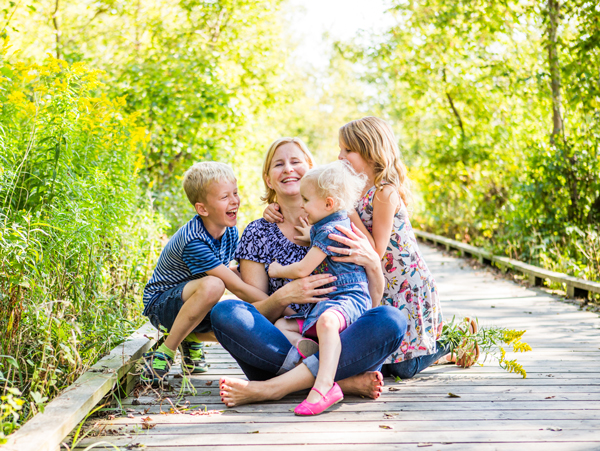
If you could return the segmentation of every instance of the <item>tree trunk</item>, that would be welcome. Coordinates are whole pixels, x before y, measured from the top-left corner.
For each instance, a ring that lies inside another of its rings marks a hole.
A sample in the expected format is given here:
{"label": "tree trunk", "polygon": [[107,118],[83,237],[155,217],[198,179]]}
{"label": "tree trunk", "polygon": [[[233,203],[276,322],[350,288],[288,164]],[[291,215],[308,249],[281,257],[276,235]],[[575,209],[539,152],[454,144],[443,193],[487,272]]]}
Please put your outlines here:
{"label": "tree trunk", "polygon": [[560,0],[547,0],[549,20],[547,32],[548,32],[548,56],[551,82],[553,117],[553,129],[550,142],[554,143],[557,137],[561,135],[563,131],[563,123],[561,115],[561,105],[562,101],[561,92],[561,78],[557,47],[557,30],[559,21],[560,5]]}

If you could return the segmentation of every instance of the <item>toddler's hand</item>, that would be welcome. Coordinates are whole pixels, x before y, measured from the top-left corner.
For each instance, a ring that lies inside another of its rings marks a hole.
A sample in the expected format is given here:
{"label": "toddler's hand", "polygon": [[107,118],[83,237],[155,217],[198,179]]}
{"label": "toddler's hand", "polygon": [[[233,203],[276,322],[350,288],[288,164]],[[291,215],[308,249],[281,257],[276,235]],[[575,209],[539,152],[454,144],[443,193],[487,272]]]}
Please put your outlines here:
{"label": "toddler's hand", "polygon": [[304,217],[299,218],[302,224],[302,226],[295,226],[295,229],[301,234],[298,236],[294,236],[294,239],[298,240],[303,242],[310,243],[310,234],[311,226],[308,222]]}
{"label": "toddler's hand", "polygon": [[267,206],[263,213],[263,217],[267,222],[272,223],[279,223],[284,222],[284,218],[280,211],[280,206],[276,203],[272,203]]}
{"label": "toddler's hand", "polygon": [[276,278],[280,277],[278,276],[280,269],[284,267],[276,261],[275,261],[269,265],[269,268],[268,273],[271,278]]}

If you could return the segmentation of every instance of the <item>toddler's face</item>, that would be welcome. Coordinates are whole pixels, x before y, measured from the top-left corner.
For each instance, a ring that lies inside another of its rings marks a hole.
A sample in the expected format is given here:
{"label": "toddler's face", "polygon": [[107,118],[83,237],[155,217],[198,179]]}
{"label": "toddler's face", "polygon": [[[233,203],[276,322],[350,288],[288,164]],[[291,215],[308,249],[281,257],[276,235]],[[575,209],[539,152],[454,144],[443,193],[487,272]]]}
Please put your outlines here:
{"label": "toddler's face", "polygon": [[331,213],[327,208],[327,200],[322,198],[317,195],[316,190],[312,181],[303,181],[301,184],[300,191],[303,202],[303,207],[308,216],[308,221],[310,224],[314,224],[327,216]]}

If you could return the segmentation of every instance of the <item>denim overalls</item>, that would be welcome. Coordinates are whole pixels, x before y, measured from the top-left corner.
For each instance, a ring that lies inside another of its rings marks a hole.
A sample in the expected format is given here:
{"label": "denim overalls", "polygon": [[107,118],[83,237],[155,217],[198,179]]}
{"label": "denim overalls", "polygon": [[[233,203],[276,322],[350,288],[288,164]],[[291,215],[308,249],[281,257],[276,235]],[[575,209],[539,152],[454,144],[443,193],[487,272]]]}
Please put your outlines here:
{"label": "denim overalls", "polygon": [[327,246],[342,247],[348,247],[328,238],[329,234],[345,235],[335,228],[338,224],[351,229],[350,221],[345,210],[341,210],[326,217],[314,224],[310,231],[311,247],[315,246],[324,252],[327,256],[319,266],[314,270],[312,274],[321,274],[326,273],[337,277],[336,281],[321,288],[334,286],[338,289],[325,296],[328,300],[321,301],[313,305],[312,309],[305,314],[299,313],[286,317],[291,319],[298,318],[305,318],[301,333],[304,335],[317,322],[322,313],[331,308],[340,312],[345,318],[347,327],[373,306],[368,289],[368,281],[364,268],[352,263],[338,262],[332,261],[331,256],[344,256],[328,250]]}

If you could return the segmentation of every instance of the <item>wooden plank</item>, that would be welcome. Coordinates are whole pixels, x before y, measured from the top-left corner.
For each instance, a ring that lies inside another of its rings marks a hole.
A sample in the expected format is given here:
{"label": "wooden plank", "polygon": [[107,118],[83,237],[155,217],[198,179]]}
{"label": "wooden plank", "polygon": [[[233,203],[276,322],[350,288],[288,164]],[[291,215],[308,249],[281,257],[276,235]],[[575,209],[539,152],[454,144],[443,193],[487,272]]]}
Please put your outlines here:
{"label": "wooden plank", "polygon": [[[296,444],[374,444],[399,443],[416,445],[423,442],[424,438],[421,432],[400,431],[380,429],[374,432],[332,432],[305,434],[292,434],[285,432],[275,433],[215,434],[210,436],[210,445],[229,445]],[[475,441],[481,443],[575,442],[585,442],[600,445],[600,436],[596,429],[591,430],[559,431],[544,430],[540,431],[513,431],[509,434],[503,431],[472,431],[467,441],[463,431],[441,431],[436,434],[435,442],[439,444],[443,442],[458,443],[471,443]],[[126,446],[132,443],[148,446],[193,446],[206,440],[206,436],[197,434],[175,435],[163,435],[155,434],[151,431],[147,434],[141,434],[129,437],[111,437],[110,441],[117,446]],[[82,440],[81,446],[90,445],[98,441],[97,438]]]}
{"label": "wooden plank", "polygon": [[[568,451],[589,451],[596,448],[595,443],[577,442],[550,443],[546,442],[542,443],[528,442],[524,446],[520,443],[512,443],[486,443],[486,449],[493,449],[497,451],[514,451],[525,446],[528,451]],[[413,444],[409,446],[405,444],[376,444],[377,451],[393,451],[411,449],[419,449],[428,450],[461,451],[468,449],[483,448],[477,444],[468,445],[464,443],[454,444],[447,442],[436,443],[436,447],[428,442],[420,442],[421,446]],[[310,451],[363,451],[371,448],[361,444],[329,444],[325,445],[311,444]],[[224,446],[216,446],[203,442],[188,446],[178,446],[176,451],[222,451]],[[281,444],[269,444],[253,445],[237,444],[235,448],[245,451],[267,451],[272,450],[279,451],[283,448]],[[306,444],[299,445],[285,444],[285,451],[306,451]],[[172,446],[156,446],[152,445],[149,449],[153,451],[174,451]],[[93,449],[115,449],[107,444]],[[83,447],[78,447],[77,450],[83,450]]]}
{"label": "wooden plank", "polygon": [[[516,270],[533,277],[534,285],[539,285],[534,278],[553,280],[552,281],[565,284],[569,287],[573,287],[568,291],[571,296],[577,293],[573,289],[575,288],[586,291],[585,296],[587,296],[587,291],[600,293],[600,282],[589,281],[564,274],[548,270],[513,259],[507,257],[494,255],[487,251],[461,242],[429,233],[413,229],[416,236],[430,241],[436,243],[442,244],[449,248],[453,248],[458,250],[471,256],[477,256],[481,259],[489,260],[504,268]],[[579,294],[584,295],[581,291]]]}
{"label": "wooden plank", "polygon": [[157,332],[148,322],[136,331],[123,343],[115,348],[80,377],[59,396],[47,405],[44,412],[36,415],[14,434],[10,436],[7,443],[1,450],[6,451],[54,451],[71,431],[89,412],[115,385],[129,370],[132,365],[157,341],[151,336]]}

